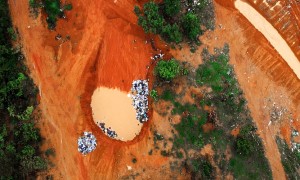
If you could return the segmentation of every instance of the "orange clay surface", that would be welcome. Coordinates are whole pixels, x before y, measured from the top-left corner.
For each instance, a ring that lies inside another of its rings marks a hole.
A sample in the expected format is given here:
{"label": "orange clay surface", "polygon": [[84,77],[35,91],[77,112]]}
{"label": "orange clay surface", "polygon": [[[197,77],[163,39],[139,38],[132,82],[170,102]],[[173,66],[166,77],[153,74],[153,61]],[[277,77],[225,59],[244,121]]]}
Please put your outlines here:
{"label": "orange clay surface", "polygon": [[[56,31],[50,31],[46,28],[45,17],[40,16],[35,20],[29,15],[28,0],[9,1],[14,24],[18,29],[27,63],[35,83],[39,89],[41,117],[39,125],[42,134],[45,138],[44,149],[51,147],[56,149],[56,156],[53,161],[56,166],[49,171],[57,179],[118,179],[139,172],[138,179],[169,179],[174,176],[178,179],[189,179],[189,175],[184,172],[178,173],[170,170],[169,164],[170,159],[162,156],[158,153],[148,154],[149,150],[153,148],[153,136],[151,132],[151,127],[156,127],[162,131],[168,132],[168,119],[159,115],[150,109],[149,113],[151,120],[143,125],[141,132],[133,141],[125,142],[110,139],[101,132],[92,119],[92,111],[90,106],[92,94],[97,87],[116,88],[126,92],[130,87],[133,79],[151,79],[151,66],[148,74],[146,66],[151,65],[150,57],[153,52],[149,43],[144,42],[149,39],[136,24],[137,20],[132,10],[137,1],[131,0],[126,1],[116,0],[85,0],[71,1],[73,7],[72,11],[67,12],[67,20],[59,20]],[[300,82],[295,73],[261,33],[234,7],[233,0],[216,0],[215,4],[216,18],[216,30],[206,32],[201,38],[203,44],[196,53],[191,54],[188,47],[184,46],[182,50],[170,50],[173,56],[183,61],[187,61],[196,67],[201,63],[201,50],[206,45],[212,53],[214,47],[223,47],[224,43],[228,43],[230,47],[230,61],[234,66],[238,81],[245,94],[251,114],[258,128],[258,132],[263,141],[267,157],[270,162],[274,179],[285,179],[284,171],[280,161],[280,155],[274,138],[278,133],[287,139],[289,131],[284,129],[296,128],[300,130],[299,114],[300,110]],[[296,30],[298,22],[299,11],[294,1],[289,11],[293,11],[289,15],[293,21],[286,25],[288,18],[278,22],[260,12],[267,12],[258,0],[254,2],[248,2],[264,16],[278,31],[285,40],[299,59],[298,43]],[[83,131],[91,131],[96,135],[98,142],[97,149],[92,153],[84,157],[77,151],[77,139]],[[270,109],[274,102],[278,105],[288,108],[288,112],[278,121],[270,122]],[[64,39],[67,35],[71,36],[71,41],[55,40],[57,33],[61,34]],[[291,31],[283,31],[282,26],[289,27]],[[284,7],[273,8],[275,13],[280,10]],[[133,158],[137,159],[136,163],[131,162]]]}

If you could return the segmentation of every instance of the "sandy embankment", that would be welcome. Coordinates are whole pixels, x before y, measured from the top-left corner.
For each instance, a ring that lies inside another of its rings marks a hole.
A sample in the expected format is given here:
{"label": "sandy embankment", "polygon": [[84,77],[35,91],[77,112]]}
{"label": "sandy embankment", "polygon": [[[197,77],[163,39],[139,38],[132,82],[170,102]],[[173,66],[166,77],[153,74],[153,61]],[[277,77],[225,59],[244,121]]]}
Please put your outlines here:
{"label": "sandy embankment", "polygon": [[117,89],[113,89],[101,87],[95,90],[92,97],[91,105],[93,114],[92,115],[95,123],[105,123],[105,128],[111,127],[111,130],[115,131],[118,135],[116,139],[124,141],[128,141],[134,139],[135,136],[138,135],[141,130],[142,126],[136,119],[135,114],[135,110],[132,105],[132,100],[126,93],[121,91]]}
{"label": "sandy embankment", "polygon": [[287,63],[297,76],[299,80],[300,78],[300,63],[299,61],[286,42],[281,36],[278,32],[266,19],[247,3],[242,1],[243,0],[236,0],[235,2],[235,6],[240,12],[242,14],[255,26],[255,28],[263,34],[271,44],[277,51]]}

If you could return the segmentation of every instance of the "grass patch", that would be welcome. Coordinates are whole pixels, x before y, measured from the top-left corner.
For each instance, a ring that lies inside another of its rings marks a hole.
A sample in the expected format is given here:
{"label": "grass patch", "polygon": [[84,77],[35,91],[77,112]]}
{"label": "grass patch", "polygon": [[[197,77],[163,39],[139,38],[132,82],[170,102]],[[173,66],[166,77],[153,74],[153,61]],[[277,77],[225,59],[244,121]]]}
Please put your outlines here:
{"label": "grass patch", "polygon": [[[215,176],[207,176],[213,173],[209,165],[204,163],[206,167],[202,167],[205,158],[201,157],[188,157],[186,153],[192,150],[198,152],[207,144],[211,144],[215,153],[214,160],[221,170],[224,177],[230,173],[237,179],[272,179],[272,174],[267,160],[264,154],[263,146],[260,139],[256,133],[256,129],[253,125],[252,119],[246,105],[246,101],[235,77],[233,68],[229,63],[229,48],[227,44],[221,49],[215,49],[215,54],[211,54],[205,49],[202,54],[204,63],[199,66],[195,74],[188,74],[189,77],[184,80],[194,76],[197,85],[202,87],[203,91],[203,99],[196,98],[196,103],[180,103],[180,98],[170,88],[162,92],[161,99],[169,101],[173,104],[172,115],[181,115],[181,121],[173,127],[177,133],[174,133],[173,142],[172,155],[185,163],[187,170],[191,172],[193,178],[197,178],[208,179]],[[240,134],[235,138],[230,134],[235,126],[241,127]],[[214,128],[204,133],[203,125],[207,123],[211,123]],[[178,157],[177,153],[178,149],[182,149],[184,154]],[[232,157],[227,161],[228,150]],[[208,105],[211,110],[204,110]],[[199,168],[203,171],[198,172]]]}

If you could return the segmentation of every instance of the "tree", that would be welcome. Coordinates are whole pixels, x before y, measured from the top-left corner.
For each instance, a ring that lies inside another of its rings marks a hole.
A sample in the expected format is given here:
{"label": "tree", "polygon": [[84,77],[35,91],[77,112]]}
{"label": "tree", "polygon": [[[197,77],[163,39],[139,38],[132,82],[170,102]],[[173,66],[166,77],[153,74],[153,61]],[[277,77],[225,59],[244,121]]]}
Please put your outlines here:
{"label": "tree", "polygon": [[167,24],[167,25],[163,27],[162,31],[162,35],[164,39],[168,42],[173,42],[178,43],[182,41],[182,33],[181,33],[177,24],[172,24],[174,25]]}
{"label": "tree", "polygon": [[173,58],[172,59],[168,61],[164,61],[162,60],[158,62],[155,68],[155,73],[161,78],[169,81],[176,77],[179,74],[180,70],[180,66],[178,62]]}
{"label": "tree", "polygon": [[184,31],[187,35],[189,39],[193,41],[197,41],[198,36],[202,33],[200,27],[200,22],[197,16],[192,12],[188,12],[187,14],[183,16],[182,21],[182,26]]}
{"label": "tree", "polygon": [[148,3],[147,3],[144,5],[143,14],[141,12],[139,15],[139,11],[136,7],[135,10],[135,12],[138,16],[138,23],[144,30],[147,33],[159,34],[161,31],[164,23],[164,19],[163,18],[159,13],[159,8],[157,4],[152,1]]}
{"label": "tree", "polygon": [[253,144],[249,139],[241,137],[238,137],[237,140],[236,145],[237,151],[239,154],[247,156],[250,155],[254,148]]}
{"label": "tree", "polygon": [[150,92],[150,96],[156,101],[158,100],[158,95],[156,90],[154,89],[153,88]]}
{"label": "tree", "polygon": [[180,6],[180,0],[164,0],[163,6],[164,8],[163,7],[164,14],[170,17],[174,16],[179,13],[181,7]]}

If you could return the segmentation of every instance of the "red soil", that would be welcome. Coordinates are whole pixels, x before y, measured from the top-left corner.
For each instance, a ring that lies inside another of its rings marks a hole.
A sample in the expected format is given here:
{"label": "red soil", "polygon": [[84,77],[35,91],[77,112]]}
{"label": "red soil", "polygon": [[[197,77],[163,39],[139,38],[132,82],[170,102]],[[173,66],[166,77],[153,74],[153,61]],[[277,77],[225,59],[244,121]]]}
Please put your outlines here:
{"label": "red soil", "polygon": [[[118,0],[78,1],[72,1],[73,10],[67,13],[67,20],[59,20],[56,31],[49,31],[46,27],[45,18],[40,16],[35,20],[30,17],[27,0],[9,0],[14,24],[18,29],[23,46],[23,50],[34,81],[40,90],[40,107],[42,114],[40,124],[42,135],[46,138],[44,148],[54,147],[57,155],[54,160],[55,166],[50,173],[54,174],[54,178],[68,179],[117,179],[137,172],[141,175],[136,178],[149,179],[159,179],[168,177],[172,173],[168,167],[169,159],[158,154],[148,155],[149,150],[153,148],[153,142],[149,127],[161,125],[161,117],[154,112],[151,121],[144,125],[140,135],[132,141],[127,143],[112,140],[105,136],[93,122],[90,109],[91,94],[97,86],[104,86],[128,91],[133,79],[147,78],[147,74],[151,75],[152,66],[147,73],[146,66],[150,65],[150,58],[152,51],[150,44],[145,44],[146,38],[141,28],[136,25],[137,20],[132,11],[134,6],[137,2],[133,0],[123,1]],[[285,62],[271,46],[268,42],[234,7],[232,1],[216,0],[216,30],[212,32],[207,32],[201,39],[204,44],[209,45],[210,51],[214,47],[222,47],[225,42],[229,43],[231,62],[235,67],[237,77],[244,92],[252,115],[258,127],[259,135],[263,140],[266,151],[275,179],[285,179],[284,173],[280,160],[280,155],[274,137],[280,130],[280,124],[273,124],[269,127],[269,113],[265,107],[265,98],[269,98],[288,107],[294,113],[294,125],[300,131],[299,115],[300,111],[300,82]],[[77,150],[77,138],[86,130],[91,131],[97,136],[98,146],[94,152],[84,157]],[[189,48],[185,47],[182,51],[170,51],[173,55],[179,59],[188,61],[196,67],[201,61],[200,51],[190,55]],[[63,42],[54,40],[58,32],[63,36],[70,35],[72,40]],[[178,179],[187,179],[187,175],[183,173]],[[133,171],[127,170],[127,165],[132,167]],[[295,19],[299,20],[298,15],[295,11]],[[131,163],[135,156],[137,163]],[[165,46],[159,43],[161,49]],[[221,23],[223,28],[218,28]],[[284,98],[279,98],[282,93]]]}

